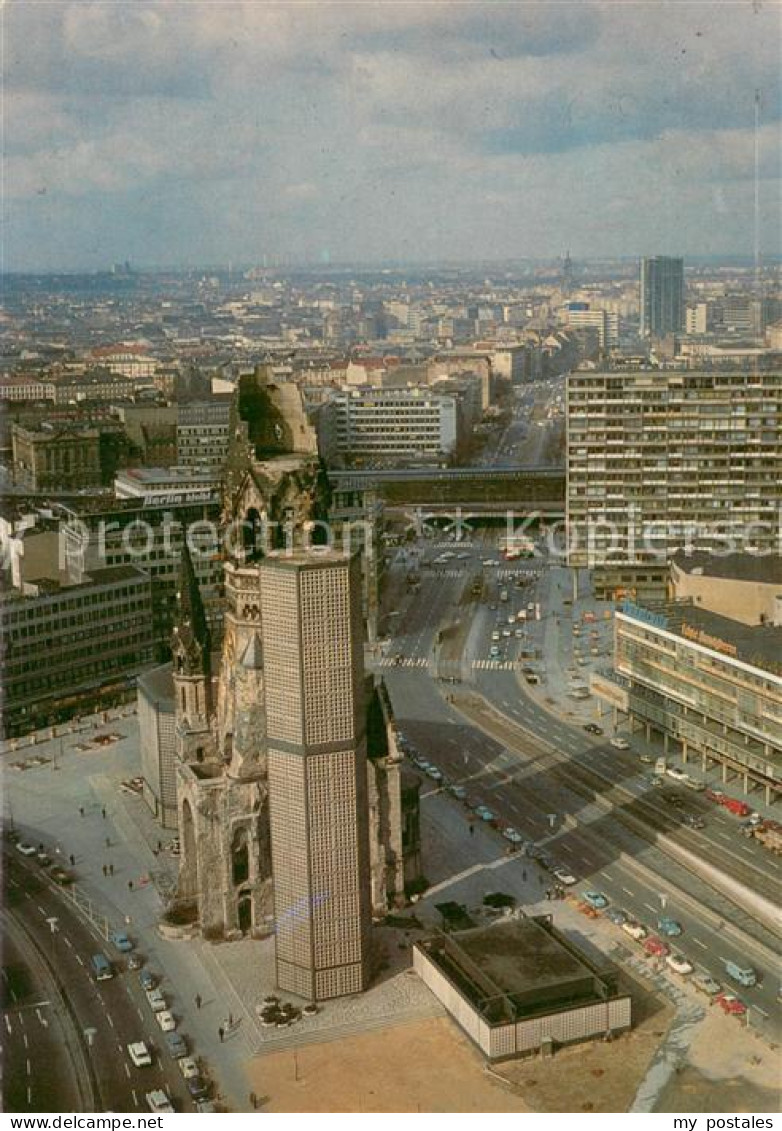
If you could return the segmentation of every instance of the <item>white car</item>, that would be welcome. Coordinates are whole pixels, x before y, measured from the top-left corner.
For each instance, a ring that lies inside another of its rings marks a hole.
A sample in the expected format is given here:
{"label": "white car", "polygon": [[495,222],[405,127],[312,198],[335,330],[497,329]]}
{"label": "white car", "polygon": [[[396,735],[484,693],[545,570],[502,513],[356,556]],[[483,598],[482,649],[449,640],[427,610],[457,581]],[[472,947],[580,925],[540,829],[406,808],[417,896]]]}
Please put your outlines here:
{"label": "white car", "polygon": [[443,774],[436,766],[430,765],[425,772],[428,777],[434,781],[439,782],[443,780]]}
{"label": "white car", "polygon": [[192,1057],[186,1057],[177,1061],[184,1079],[190,1079],[198,1077],[200,1074],[197,1061]]}
{"label": "white car", "polygon": [[502,830],[502,836],[509,841],[514,844],[522,843],[523,839],[516,829],[512,827],[508,827]]}
{"label": "white car", "polygon": [[667,776],[676,781],[685,781],[687,778],[687,773],[677,767],[667,767],[666,772]]}
{"label": "white car", "polygon": [[626,739],[619,737],[615,737],[610,740],[610,745],[615,748],[621,750],[626,750],[630,749],[630,743]]}
{"label": "white car", "polygon": [[643,941],[647,936],[647,932],[644,926],[633,920],[629,920],[621,925],[621,929],[627,933],[632,938],[637,941]]}
{"label": "white car", "polygon": [[170,1113],[174,1113],[174,1109],[170,1099],[166,1093],[161,1089],[158,1089],[146,1094],[145,1098],[150,1111],[157,1114]]}
{"label": "white car", "polygon": [[37,849],[32,845],[21,841],[16,844],[17,850],[23,855],[28,857],[36,855]]}
{"label": "white car", "polygon": [[666,965],[676,973],[682,975],[687,975],[693,972],[693,965],[680,953],[673,952],[666,957]]}
{"label": "white car", "polygon": [[166,1010],[166,1001],[159,987],[146,992],[147,1000],[153,1012],[158,1013]]}
{"label": "white car", "polygon": [[144,1042],[135,1042],[127,1046],[129,1056],[132,1062],[136,1067],[151,1066],[152,1062],[152,1058],[149,1050]]}
{"label": "white car", "polygon": [[553,870],[553,874],[560,883],[566,886],[571,886],[577,882],[576,877],[565,868],[559,867]]}
{"label": "white car", "polygon": [[170,1032],[176,1030],[176,1021],[172,1013],[168,1010],[164,1010],[156,1013],[157,1020],[160,1027],[163,1032]]}

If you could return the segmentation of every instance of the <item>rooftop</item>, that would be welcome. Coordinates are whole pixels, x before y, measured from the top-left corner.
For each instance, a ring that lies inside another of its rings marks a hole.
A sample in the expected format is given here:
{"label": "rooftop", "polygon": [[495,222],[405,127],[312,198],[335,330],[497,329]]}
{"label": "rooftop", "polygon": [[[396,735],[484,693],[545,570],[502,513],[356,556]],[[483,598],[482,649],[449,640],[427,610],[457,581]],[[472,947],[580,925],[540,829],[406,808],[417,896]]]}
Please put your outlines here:
{"label": "rooftop", "polygon": [[782,586],[782,556],[775,554],[762,555],[737,553],[725,555],[712,554],[706,551],[697,551],[688,554],[680,550],[671,560],[676,568],[688,574],[716,578]]}
{"label": "rooftop", "polygon": [[417,944],[489,1023],[500,1023],[547,1013],[571,1005],[602,1001],[616,995],[617,971],[609,963],[600,968],[553,926],[550,915],[501,921],[485,927],[431,937]]}
{"label": "rooftop", "polygon": [[710,611],[697,607],[688,601],[651,603],[648,608],[640,607],[626,601],[617,612],[682,637],[729,658],[734,658],[759,669],[782,677],[782,628],[769,625],[747,625]]}

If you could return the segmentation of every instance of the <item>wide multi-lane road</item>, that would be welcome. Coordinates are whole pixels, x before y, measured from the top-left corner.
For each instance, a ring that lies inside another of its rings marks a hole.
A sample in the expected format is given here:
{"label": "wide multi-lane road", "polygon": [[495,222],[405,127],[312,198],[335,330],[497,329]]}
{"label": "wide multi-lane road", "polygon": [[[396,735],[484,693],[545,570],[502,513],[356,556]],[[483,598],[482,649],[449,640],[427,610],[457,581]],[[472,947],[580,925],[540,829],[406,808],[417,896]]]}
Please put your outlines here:
{"label": "wide multi-lane road", "polygon": [[[530,840],[550,842],[551,853],[583,880],[605,891],[612,901],[654,928],[660,914],[672,914],[685,930],[675,945],[697,964],[725,982],[724,962],[750,958],[764,976],[759,987],[740,990],[758,1026],[776,1031],[779,1015],[774,955],[779,940],[766,926],[751,919],[713,885],[667,854],[660,833],[773,902],[779,891],[779,863],[760,847],[737,836],[736,822],[691,792],[672,785],[657,791],[646,779],[649,770],[637,759],[555,716],[521,690],[514,665],[531,634],[501,636],[500,659],[486,659],[503,605],[494,599],[501,582],[477,606],[464,602],[465,587],[491,555],[485,544],[475,547],[463,544],[450,547],[455,556],[441,565],[422,569],[422,584],[402,618],[382,665],[401,727],[425,756],[437,763],[450,781],[464,783],[472,801],[481,801]],[[443,663],[438,633],[449,624],[461,634],[459,663]],[[707,823],[701,831],[681,824],[686,812],[703,816]],[[534,579],[524,589],[524,604],[537,599]],[[443,554],[440,546],[426,549],[429,560]],[[443,682],[452,679],[456,670],[461,683]]]}
{"label": "wide multi-lane road", "polygon": [[[10,936],[17,949],[3,955],[7,991],[5,1015],[7,1077],[6,1108],[14,1111],[94,1109],[129,1113],[147,1110],[145,1093],[160,1088],[167,1090],[179,1112],[194,1110],[178,1066],[164,1048],[164,1040],[134,972],[122,972],[124,963],[114,961],[115,977],[96,983],[91,970],[91,956],[101,951],[112,957],[111,949],[37,865],[18,855],[12,844],[4,844],[5,915],[12,921]],[[24,1000],[44,993],[40,1001],[52,1000],[43,982],[53,983],[65,1011],[64,1026],[48,1025],[45,1005],[22,1011],[22,1002],[14,1002],[11,991],[34,978]],[[142,1040],[154,1051],[152,1067],[136,1068],[129,1059],[127,1045]],[[70,1053],[72,1086],[69,1090],[63,1082],[47,1081],[51,1066]],[[35,973],[31,973],[31,963],[18,959],[19,951],[35,956]],[[52,1040],[58,1046],[48,1061]]]}

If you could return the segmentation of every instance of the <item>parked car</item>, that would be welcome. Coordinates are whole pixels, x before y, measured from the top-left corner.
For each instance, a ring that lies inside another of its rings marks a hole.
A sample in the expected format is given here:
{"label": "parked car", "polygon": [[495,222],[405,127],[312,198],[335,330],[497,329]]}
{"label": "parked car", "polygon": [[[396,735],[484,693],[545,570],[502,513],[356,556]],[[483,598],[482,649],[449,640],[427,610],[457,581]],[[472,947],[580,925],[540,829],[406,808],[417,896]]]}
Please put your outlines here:
{"label": "parked car", "polygon": [[169,1052],[175,1059],[179,1060],[187,1055],[187,1046],[184,1037],[179,1033],[175,1031],[170,1031],[165,1033],[165,1040],[166,1046]]}
{"label": "parked car", "polygon": [[725,970],[728,977],[739,984],[747,987],[751,987],[757,984],[757,973],[751,966],[731,961],[725,961]]}
{"label": "parked car", "polygon": [[172,1031],[176,1029],[176,1021],[172,1013],[168,1009],[161,1011],[156,1011],[156,1015],[159,1026],[164,1033]]}
{"label": "parked car", "polygon": [[692,963],[684,956],[681,953],[673,952],[666,957],[666,964],[676,973],[683,976],[692,973],[693,969]]}
{"label": "parked car", "polygon": [[688,777],[686,771],[674,766],[669,766],[666,770],[666,775],[675,781],[681,782],[683,781]]}
{"label": "parked car", "polygon": [[645,927],[641,924],[634,920],[629,920],[622,924],[622,929],[632,938],[637,941],[641,941],[645,939],[648,933]]}
{"label": "parked car", "polygon": [[611,907],[606,910],[606,917],[614,924],[621,927],[627,920],[626,914],[620,909]]}
{"label": "parked car", "polygon": [[642,753],[639,757],[639,759],[642,764],[649,765],[654,764],[655,759],[649,754]]}
{"label": "parked car", "polygon": [[722,986],[706,971],[696,971],[693,976],[692,980],[692,984],[695,988],[709,996],[713,996],[720,993]]}
{"label": "parked car", "polygon": [[164,996],[159,988],[154,988],[146,993],[148,1003],[155,1014],[166,1010],[166,1002]]}
{"label": "parked car", "polygon": [[128,953],[133,950],[133,944],[125,931],[117,931],[112,933],[111,939],[116,949],[123,953]]}
{"label": "parked car", "polygon": [[502,830],[502,836],[513,844],[519,844],[523,842],[523,838],[515,828],[511,827],[507,827]]}
{"label": "parked car", "polygon": [[150,970],[142,969],[139,974],[139,982],[142,988],[146,992],[151,991],[155,989],[157,985],[157,980],[154,974]]}
{"label": "parked car", "polygon": [[144,1042],[136,1042],[127,1045],[128,1053],[132,1062],[136,1067],[151,1066],[152,1062],[151,1054],[147,1046]]}
{"label": "parked car", "polygon": [[443,782],[443,774],[436,766],[430,765],[425,772],[428,777],[436,782]]}
{"label": "parked car", "polygon": [[584,725],[583,729],[587,732],[594,735],[603,735],[604,733],[603,729],[596,724],[592,723],[588,723]]}
{"label": "parked car", "polygon": [[186,1079],[186,1087],[191,1097],[195,1100],[200,1100],[205,1099],[208,1094],[208,1084],[199,1076]]}
{"label": "parked car", "polygon": [[449,793],[458,800],[464,801],[467,796],[467,791],[465,787],[458,785],[449,785],[447,788]]}
{"label": "parked car", "polygon": [[191,1079],[199,1076],[200,1072],[197,1061],[192,1057],[184,1057],[178,1060],[179,1069],[185,1079]]}
{"label": "parked car", "polygon": [[650,936],[644,941],[643,946],[646,953],[651,956],[656,957],[666,957],[670,952],[669,945],[661,939],[655,936]]}
{"label": "parked car", "polygon": [[625,739],[621,737],[615,737],[610,740],[610,745],[615,748],[621,750],[630,750],[630,743]]}
{"label": "parked car", "polygon": [[37,855],[37,850],[35,846],[26,842],[20,841],[16,843],[16,848],[23,856],[30,857]]}
{"label": "parked car", "polygon": [[128,958],[127,963],[127,969],[130,971],[140,970],[143,964],[143,957],[137,953],[131,953]]}
{"label": "parked car", "polygon": [[747,1011],[746,1005],[738,998],[734,994],[723,991],[715,996],[714,1000],[723,1010],[728,1015],[744,1016]]}
{"label": "parked car", "polygon": [[667,937],[679,937],[682,933],[682,928],[679,922],[672,918],[666,916],[658,919],[657,924],[657,928],[660,933]]}
{"label": "parked car", "polygon": [[475,811],[476,815],[482,820],[486,822],[494,821],[495,815],[489,808],[484,805],[479,805]]}
{"label": "parked car", "polygon": [[602,910],[608,906],[609,901],[603,893],[593,890],[589,890],[582,893],[583,900],[596,910]]}

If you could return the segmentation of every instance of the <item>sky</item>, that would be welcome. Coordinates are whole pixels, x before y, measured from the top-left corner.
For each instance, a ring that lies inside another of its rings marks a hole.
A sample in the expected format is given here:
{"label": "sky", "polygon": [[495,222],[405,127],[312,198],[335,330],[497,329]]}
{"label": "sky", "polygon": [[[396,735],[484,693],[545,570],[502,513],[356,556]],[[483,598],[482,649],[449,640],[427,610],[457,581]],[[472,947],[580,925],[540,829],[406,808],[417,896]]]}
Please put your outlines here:
{"label": "sky", "polygon": [[[782,5],[764,0],[587,0],[460,3],[444,0],[284,3],[178,0],[5,0],[2,9],[5,78],[4,97],[3,270],[96,270],[126,259],[139,266],[245,265],[280,256],[313,262],[415,262],[555,258],[569,249],[574,259],[660,254],[753,255],[757,188],[761,253],[780,253],[780,97]],[[755,91],[759,92],[759,131],[755,130]]]}

